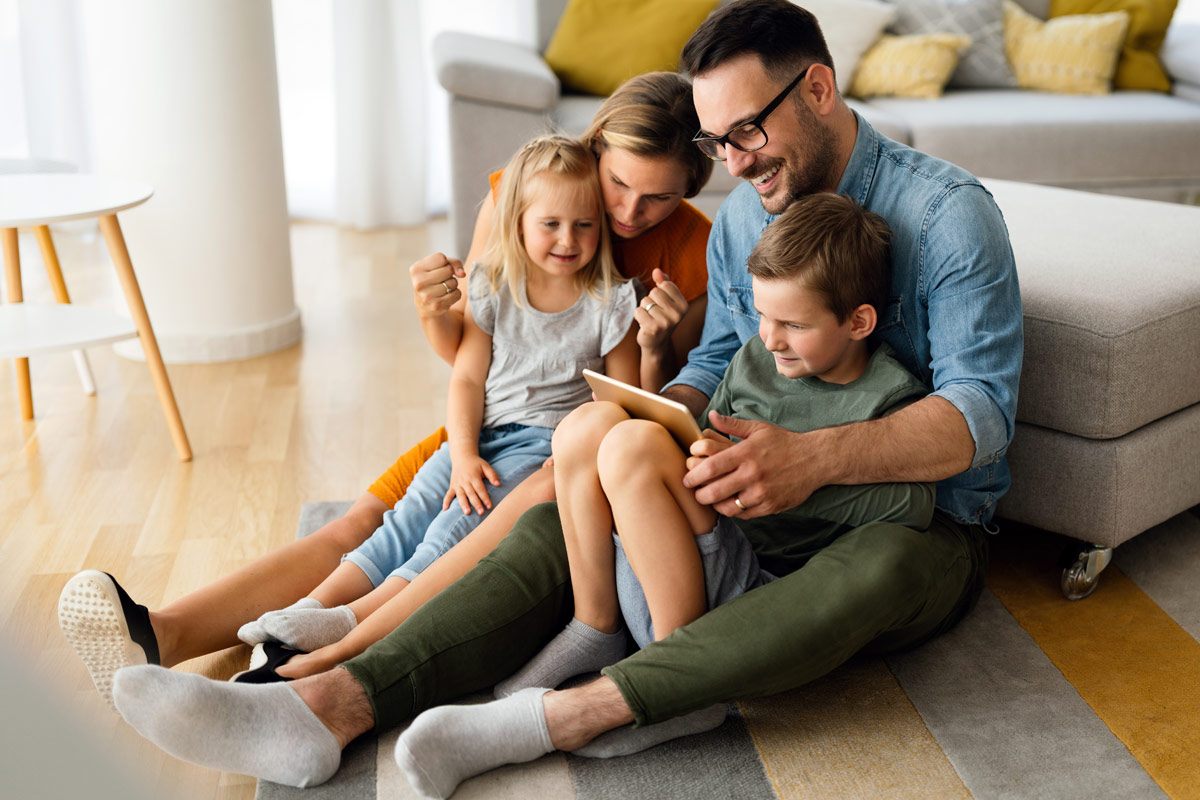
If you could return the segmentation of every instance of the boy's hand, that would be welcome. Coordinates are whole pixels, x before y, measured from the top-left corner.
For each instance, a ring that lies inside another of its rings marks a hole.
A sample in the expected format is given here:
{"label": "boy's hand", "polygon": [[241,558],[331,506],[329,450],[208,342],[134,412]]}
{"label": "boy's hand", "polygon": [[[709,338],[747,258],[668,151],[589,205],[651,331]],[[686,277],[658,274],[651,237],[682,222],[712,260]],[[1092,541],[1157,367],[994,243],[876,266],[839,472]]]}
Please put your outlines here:
{"label": "boy's hand", "polygon": [[409,269],[412,284],[414,291],[414,300],[419,316],[423,318],[437,317],[445,313],[463,296],[458,283],[466,274],[461,262],[457,259],[451,259],[441,253],[433,253],[412,264]]}
{"label": "boy's hand", "polygon": [[476,455],[475,456],[453,459],[450,487],[444,498],[442,510],[447,510],[452,500],[456,497],[464,514],[470,514],[472,507],[480,516],[493,507],[485,485],[488,481],[494,486],[500,486],[500,481],[496,472],[487,461]]}
{"label": "boy's hand", "polygon": [[644,350],[658,350],[670,346],[670,337],[672,332],[687,312],[689,305],[679,289],[661,269],[656,268],[653,273],[654,285],[635,311],[635,319],[640,327],[637,336],[637,344]]}
{"label": "boy's hand", "polygon": [[700,465],[704,459],[723,451],[734,445],[733,440],[709,428],[702,431],[703,438],[693,443],[690,448],[690,454],[686,461],[686,467],[689,471]]}

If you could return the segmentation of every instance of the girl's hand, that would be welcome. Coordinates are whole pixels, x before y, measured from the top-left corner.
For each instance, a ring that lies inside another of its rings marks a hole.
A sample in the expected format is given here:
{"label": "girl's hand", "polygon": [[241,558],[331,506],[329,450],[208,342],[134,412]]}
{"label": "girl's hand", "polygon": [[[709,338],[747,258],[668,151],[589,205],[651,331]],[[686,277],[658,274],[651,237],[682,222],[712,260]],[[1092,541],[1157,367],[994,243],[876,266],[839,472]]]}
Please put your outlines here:
{"label": "girl's hand", "polygon": [[635,319],[639,325],[637,340],[639,346],[642,350],[656,351],[671,347],[671,334],[688,310],[689,304],[675,284],[667,279],[667,275],[660,269],[656,268],[653,273],[654,286],[635,311]]}
{"label": "girl's hand", "polygon": [[462,296],[458,283],[466,274],[460,260],[448,258],[441,253],[434,253],[417,261],[409,268],[414,294],[414,302],[420,317],[425,318],[436,317],[446,313]]}
{"label": "girl's hand", "polygon": [[686,466],[689,471],[697,466],[708,457],[723,451],[734,445],[732,440],[712,429],[708,428],[702,431],[702,438],[691,445],[690,454],[686,462]]}
{"label": "girl's hand", "polygon": [[472,508],[480,515],[493,508],[485,484],[489,482],[494,486],[500,486],[500,481],[496,472],[487,461],[476,455],[471,457],[452,459],[452,471],[450,488],[444,497],[442,509],[447,511],[452,500],[456,497],[464,514],[470,514]]}

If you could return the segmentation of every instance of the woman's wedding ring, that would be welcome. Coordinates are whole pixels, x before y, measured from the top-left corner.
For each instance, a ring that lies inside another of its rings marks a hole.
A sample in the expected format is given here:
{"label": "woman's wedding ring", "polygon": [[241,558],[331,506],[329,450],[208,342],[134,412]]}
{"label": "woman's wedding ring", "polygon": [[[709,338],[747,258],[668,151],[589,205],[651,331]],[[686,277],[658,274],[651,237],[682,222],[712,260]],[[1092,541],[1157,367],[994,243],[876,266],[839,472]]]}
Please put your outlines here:
{"label": "woman's wedding ring", "polygon": [[453,290],[448,285],[444,279],[441,284],[445,289],[445,295],[447,296],[452,293]]}

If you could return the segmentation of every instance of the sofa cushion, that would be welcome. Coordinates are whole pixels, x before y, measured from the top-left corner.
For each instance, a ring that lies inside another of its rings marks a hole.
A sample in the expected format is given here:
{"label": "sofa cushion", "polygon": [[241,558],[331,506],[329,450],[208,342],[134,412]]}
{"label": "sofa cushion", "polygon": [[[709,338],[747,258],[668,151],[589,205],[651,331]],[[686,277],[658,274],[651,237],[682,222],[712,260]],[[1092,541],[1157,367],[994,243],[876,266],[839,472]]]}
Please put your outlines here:
{"label": "sofa cushion", "polygon": [[1129,23],[1129,12],[1122,11],[1105,14],[1088,14],[1060,17],[1044,22],[1032,16],[1010,0],[1004,0],[1006,52],[1019,86],[1023,88],[1078,94],[1105,94],[1111,90],[1111,82]]}
{"label": "sofa cushion", "polygon": [[857,97],[886,96],[917,97],[933,100],[941,96],[943,88],[959,62],[959,54],[969,47],[971,40],[969,36],[959,34],[933,33],[932,34],[884,35],[861,61],[852,83],[851,93]]}
{"label": "sofa cushion", "polygon": [[1092,439],[1112,439],[1200,402],[1200,271],[1196,265],[1200,246],[1200,208],[984,179],[1003,213],[1010,232],[1020,284],[1025,324],[1025,355],[1019,393],[1018,421]]}
{"label": "sofa cushion", "polygon": [[1163,182],[1195,185],[1200,179],[1200,106],[1175,97],[1151,92],[1119,92],[1100,97],[1063,95],[1021,90],[948,91],[937,102],[900,98],[873,98],[869,104],[905,121],[911,130],[911,146],[958,164],[977,175],[1066,186],[1117,188]]}
{"label": "sofa cushion", "polygon": [[878,39],[895,15],[895,8],[879,0],[792,0],[816,16],[823,33],[834,64],[837,85],[840,92],[847,93],[861,58]]}
{"label": "sofa cushion", "polygon": [[895,0],[898,12],[890,30],[898,34],[916,34],[946,32],[967,35],[972,41],[949,81],[949,86],[983,88],[1015,88],[1017,84],[1005,53],[1003,8],[1001,0]]}
{"label": "sofa cushion", "polygon": [[1067,15],[1092,14],[1125,11],[1129,13],[1129,24],[1113,79],[1113,88],[1153,90],[1166,92],[1170,90],[1170,81],[1157,54],[1162,45],[1176,7],[1176,0],[1050,0],[1050,17],[1055,18]]}

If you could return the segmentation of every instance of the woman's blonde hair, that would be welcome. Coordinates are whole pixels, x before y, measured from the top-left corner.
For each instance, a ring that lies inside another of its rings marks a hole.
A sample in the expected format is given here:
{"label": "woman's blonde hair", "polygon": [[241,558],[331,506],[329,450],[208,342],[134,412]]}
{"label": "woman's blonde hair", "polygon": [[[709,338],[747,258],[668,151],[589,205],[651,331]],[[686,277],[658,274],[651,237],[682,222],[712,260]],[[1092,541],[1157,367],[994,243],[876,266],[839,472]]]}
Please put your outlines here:
{"label": "woman's blonde hair", "polygon": [[522,239],[521,218],[533,202],[531,183],[543,176],[571,181],[579,192],[594,201],[599,231],[597,250],[591,261],[576,273],[577,280],[588,293],[604,301],[613,285],[624,281],[617,271],[612,254],[607,218],[594,158],[588,148],[577,140],[557,135],[535,138],[514,155],[504,169],[498,189],[492,229],[482,261],[487,270],[492,291],[498,291],[502,282],[506,284],[517,306],[523,305],[524,295],[521,287],[531,265]]}
{"label": "woman's blonde hair", "polygon": [[651,72],[629,79],[607,99],[596,114],[583,139],[598,154],[608,147],[614,147],[640,156],[671,159],[683,168],[689,181],[684,197],[693,197],[703,188],[711,175],[714,163],[690,140],[701,127],[693,105],[692,86],[686,77],[673,72]]}

